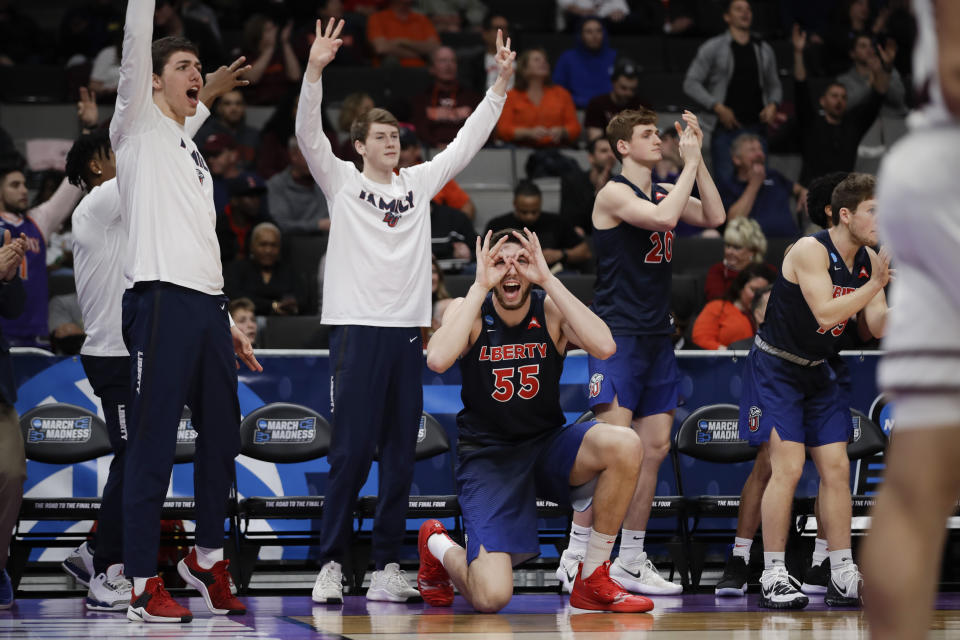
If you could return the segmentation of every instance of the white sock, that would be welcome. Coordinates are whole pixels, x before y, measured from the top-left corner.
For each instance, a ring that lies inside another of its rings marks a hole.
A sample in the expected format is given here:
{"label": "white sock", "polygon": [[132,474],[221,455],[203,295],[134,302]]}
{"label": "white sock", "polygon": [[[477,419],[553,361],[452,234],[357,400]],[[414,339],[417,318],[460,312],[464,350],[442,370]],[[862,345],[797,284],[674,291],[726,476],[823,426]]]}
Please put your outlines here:
{"label": "white sock", "polygon": [[458,546],[447,534],[434,533],[428,539],[428,551],[443,564],[443,557],[448,549]]}
{"label": "white sock", "polygon": [[831,572],[835,572],[848,565],[853,564],[852,555],[852,550],[848,548],[835,551],[829,551],[828,554],[830,560]]}
{"label": "white sock", "polygon": [[629,565],[634,564],[637,559],[644,553],[644,546],[645,530],[629,530],[624,528],[621,532],[621,538],[619,555],[621,563]]}
{"label": "white sock", "polygon": [[583,556],[586,552],[588,543],[590,536],[591,528],[578,525],[574,522],[571,527],[568,549],[572,554]]}
{"label": "white sock", "polygon": [[210,570],[214,565],[214,564],[223,560],[224,556],[222,547],[215,549],[202,547],[196,544],[195,547],[197,562],[201,569]]}
{"label": "white sock", "polygon": [[764,551],[764,563],[765,571],[777,567],[785,567],[785,552],[770,552]]}
{"label": "white sock", "polygon": [[616,534],[612,535],[603,534],[591,529],[583,562],[583,567],[581,575],[581,579],[587,579],[602,564],[609,560],[616,537]]}
{"label": "white sock", "polygon": [[134,577],[133,579],[134,593],[138,594],[142,594],[145,589],[146,584],[148,580],[155,576],[149,577]]}
{"label": "white sock", "polygon": [[815,566],[821,565],[828,556],[828,548],[826,540],[818,537],[815,541],[815,545],[812,556],[812,565]]}
{"label": "white sock", "polygon": [[735,537],[735,542],[732,553],[733,556],[738,556],[744,559],[748,564],[749,562],[750,552],[752,547],[753,539],[751,538],[747,538]]}

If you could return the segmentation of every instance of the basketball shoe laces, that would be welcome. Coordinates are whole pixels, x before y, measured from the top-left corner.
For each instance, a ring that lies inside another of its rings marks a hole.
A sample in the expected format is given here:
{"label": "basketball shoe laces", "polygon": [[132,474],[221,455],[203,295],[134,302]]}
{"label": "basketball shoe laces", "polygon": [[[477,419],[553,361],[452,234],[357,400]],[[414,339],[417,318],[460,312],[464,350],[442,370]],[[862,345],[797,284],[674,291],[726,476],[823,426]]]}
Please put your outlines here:
{"label": "basketball shoe laces", "polygon": [[[173,600],[172,597],[166,589],[162,580],[158,580],[155,592],[154,593],[154,597],[159,604],[165,606],[175,605],[176,604]],[[136,595],[142,595],[141,593]]]}
{"label": "basketball shoe laces", "polygon": [[110,589],[118,592],[124,588],[132,585],[131,581],[128,580],[122,573],[114,577],[105,581],[105,585]]}
{"label": "basketball shoe laces", "polygon": [[230,560],[226,559],[215,563],[210,570],[215,578],[214,584],[208,587],[208,591],[211,596],[211,600],[215,602],[221,602],[226,599],[230,599],[232,595],[230,588],[232,580],[228,570]]}
{"label": "basketball shoe laces", "polygon": [[622,587],[609,576],[609,570],[610,562],[608,561],[601,565],[587,578],[581,578],[586,586],[588,579],[590,582],[589,586],[597,597],[606,602],[615,602],[629,594]]}
{"label": "basketball shoe laces", "polygon": [[398,569],[396,572],[390,572],[388,576],[387,584],[395,587],[396,592],[399,593],[403,590],[411,588],[410,584],[407,580],[403,571]]}
{"label": "basketball shoe laces", "polygon": [[767,590],[768,586],[772,583],[771,589],[773,594],[782,595],[800,591],[800,584],[795,578],[788,573],[785,567],[778,567],[772,574],[765,576],[761,574],[761,585],[764,590]]}
{"label": "basketball shoe laces", "polygon": [[[842,589],[841,594],[846,597],[854,597],[849,595],[850,587],[855,584],[858,584],[862,579],[859,571],[856,565],[851,563],[838,568],[837,572],[839,581],[831,579],[838,588]],[[859,595],[859,588],[856,593]]]}

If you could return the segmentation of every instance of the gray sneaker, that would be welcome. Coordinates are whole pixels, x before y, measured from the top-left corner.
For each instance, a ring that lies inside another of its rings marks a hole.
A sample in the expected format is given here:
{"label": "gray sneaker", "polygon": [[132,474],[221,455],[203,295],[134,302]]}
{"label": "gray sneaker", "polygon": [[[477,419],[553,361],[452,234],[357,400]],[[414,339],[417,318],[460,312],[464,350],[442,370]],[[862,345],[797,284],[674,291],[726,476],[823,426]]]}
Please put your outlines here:
{"label": "gray sneaker", "polygon": [[324,604],[343,604],[343,598],[342,571],[340,564],[334,561],[328,561],[321,569],[312,592],[312,600],[317,603]]}
{"label": "gray sneaker", "polygon": [[89,586],[90,580],[95,574],[93,563],[93,555],[88,546],[88,542],[84,542],[71,553],[61,564],[62,568],[79,583],[85,586]]}
{"label": "gray sneaker", "polygon": [[371,583],[366,595],[367,600],[389,602],[418,602],[422,601],[419,591],[411,587],[397,563],[389,563],[381,570],[372,572]]}
{"label": "gray sneaker", "polygon": [[104,611],[125,611],[131,599],[132,583],[123,574],[123,564],[114,564],[107,568],[107,572],[98,574],[91,579],[86,600],[86,609]]}

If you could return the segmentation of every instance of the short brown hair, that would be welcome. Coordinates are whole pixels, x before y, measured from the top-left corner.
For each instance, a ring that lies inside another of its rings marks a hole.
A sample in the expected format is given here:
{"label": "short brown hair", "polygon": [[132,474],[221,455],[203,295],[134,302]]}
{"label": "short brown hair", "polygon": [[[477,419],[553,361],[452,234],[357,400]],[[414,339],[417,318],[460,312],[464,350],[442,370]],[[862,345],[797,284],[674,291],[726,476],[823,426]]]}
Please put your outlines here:
{"label": "short brown hair", "polygon": [[396,117],[391,113],[384,109],[375,107],[357,118],[351,125],[350,131],[351,141],[365,142],[369,133],[370,125],[374,123],[386,124],[395,127],[399,130],[399,123]]}
{"label": "short brown hair", "polygon": [[231,316],[238,310],[246,310],[255,314],[256,307],[254,302],[249,297],[242,297],[229,301],[228,310]]}
{"label": "short brown hair", "polygon": [[512,228],[505,228],[492,234],[490,241],[490,245],[491,249],[501,238],[505,237],[507,238],[506,243],[514,243],[520,245],[522,245],[521,241],[513,233],[517,233],[523,236],[524,234],[519,230]]}
{"label": "short brown hair", "polygon": [[617,148],[617,143],[620,139],[630,142],[632,138],[634,127],[638,125],[657,125],[657,113],[642,106],[636,109],[626,109],[613,116],[606,127],[606,136],[618,160],[622,162],[623,158]]}
{"label": "short brown hair", "polygon": [[876,189],[876,179],[874,175],[863,173],[851,173],[836,186],[831,197],[832,220],[834,225],[838,225],[840,221],[840,209],[844,208],[853,213],[861,203],[874,197]]}
{"label": "short brown hair", "polygon": [[[547,51],[541,47],[534,47],[523,51],[518,57],[514,85],[515,89],[524,92],[528,89],[528,81],[524,74],[529,63],[530,56],[535,52],[541,53],[545,58],[549,66],[550,60]],[[550,86],[553,84],[550,75],[543,82],[544,86]]]}
{"label": "short brown hair", "polygon": [[194,54],[199,58],[199,51],[195,44],[186,38],[175,36],[167,36],[159,39],[153,42],[151,50],[152,56],[153,73],[159,76],[162,72],[171,55],[177,52],[186,51]]}

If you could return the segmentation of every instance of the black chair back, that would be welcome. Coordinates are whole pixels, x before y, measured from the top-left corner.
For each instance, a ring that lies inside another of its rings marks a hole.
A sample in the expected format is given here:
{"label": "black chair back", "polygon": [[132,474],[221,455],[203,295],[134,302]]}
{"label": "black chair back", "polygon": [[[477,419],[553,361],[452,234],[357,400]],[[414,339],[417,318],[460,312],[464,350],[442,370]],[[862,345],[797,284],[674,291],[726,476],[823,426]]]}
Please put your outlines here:
{"label": "black chair back", "polygon": [[721,463],[732,463],[748,461],[756,458],[757,450],[740,437],[738,425],[739,415],[739,407],[732,404],[717,404],[703,407],[689,415],[681,425],[676,435],[677,452],[705,461]]}
{"label": "black chair back", "polygon": [[24,441],[26,458],[38,462],[56,464],[74,464],[94,459],[112,452],[105,423],[97,415],[82,407],[64,403],[52,403],[38,406],[25,413],[20,419],[20,424]]}
{"label": "black chair back", "polygon": [[192,424],[192,415],[190,409],[184,405],[177,431],[177,437],[174,463],[178,464],[192,462],[194,458],[196,447],[195,442],[198,435]]}
{"label": "black chair back", "polygon": [[291,463],[308,461],[325,456],[329,451],[331,435],[331,429],[327,420],[315,411],[307,407],[290,403],[270,403],[246,415],[240,425],[241,454],[262,461],[277,463]]}
{"label": "black chair back", "polygon": [[853,425],[853,429],[847,447],[847,452],[849,460],[857,460],[874,455],[884,450],[887,444],[887,438],[880,426],[857,409],[850,408]]}

